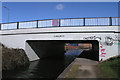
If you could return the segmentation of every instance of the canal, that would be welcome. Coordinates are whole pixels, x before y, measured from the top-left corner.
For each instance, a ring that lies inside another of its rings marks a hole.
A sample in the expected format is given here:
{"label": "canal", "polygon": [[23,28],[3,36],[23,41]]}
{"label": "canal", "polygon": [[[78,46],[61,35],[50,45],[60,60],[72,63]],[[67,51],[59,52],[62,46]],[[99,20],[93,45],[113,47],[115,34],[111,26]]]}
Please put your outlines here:
{"label": "canal", "polygon": [[18,78],[51,78],[56,79],[63,71],[72,61],[82,53],[82,50],[68,50],[65,54],[65,58],[63,59],[44,59],[40,60],[42,59],[35,61],[31,62],[30,65],[23,68],[22,67],[18,69],[9,71],[3,71],[2,74],[3,79],[10,78],[15,78],[13,79]]}

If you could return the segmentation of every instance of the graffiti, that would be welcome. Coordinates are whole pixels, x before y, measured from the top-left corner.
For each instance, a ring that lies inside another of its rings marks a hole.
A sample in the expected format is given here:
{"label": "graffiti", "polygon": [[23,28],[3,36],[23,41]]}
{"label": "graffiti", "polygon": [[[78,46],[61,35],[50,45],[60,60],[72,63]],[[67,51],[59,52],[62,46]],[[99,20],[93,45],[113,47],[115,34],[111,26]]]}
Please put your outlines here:
{"label": "graffiti", "polygon": [[105,57],[106,53],[105,54],[105,49],[101,49],[101,53],[100,57]]}
{"label": "graffiti", "polygon": [[118,43],[119,46],[120,44],[120,36],[116,35],[115,36],[115,41],[119,42]]}
{"label": "graffiti", "polygon": [[82,39],[89,40],[101,40],[101,37],[91,36],[89,37],[85,37]]}
{"label": "graffiti", "polygon": [[92,36],[90,37],[85,37],[82,39],[89,40],[98,40],[100,44],[100,54],[101,52],[100,57],[105,57],[106,55],[106,51],[105,53],[106,49],[103,48],[101,41],[101,37],[96,36],[98,37],[95,36]]}
{"label": "graffiti", "polygon": [[113,44],[114,39],[111,37],[105,37],[105,41],[106,45],[110,46],[114,45]]}
{"label": "graffiti", "polygon": [[100,57],[105,57],[106,56],[105,49],[103,49],[103,46],[100,46],[100,53],[101,51]]}
{"label": "graffiti", "polygon": [[115,41],[118,41],[118,46],[120,43],[120,36],[115,35]]}
{"label": "graffiti", "polygon": [[111,46],[112,46],[114,42],[118,42],[119,45],[120,41],[120,36],[119,38],[116,34],[115,37],[116,38],[113,38],[109,36],[107,36],[105,37],[105,41],[106,45]]}
{"label": "graffiti", "polygon": [[116,41],[120,40],[120,36],[116,35],[115,36],[115,40],[118,40]]}

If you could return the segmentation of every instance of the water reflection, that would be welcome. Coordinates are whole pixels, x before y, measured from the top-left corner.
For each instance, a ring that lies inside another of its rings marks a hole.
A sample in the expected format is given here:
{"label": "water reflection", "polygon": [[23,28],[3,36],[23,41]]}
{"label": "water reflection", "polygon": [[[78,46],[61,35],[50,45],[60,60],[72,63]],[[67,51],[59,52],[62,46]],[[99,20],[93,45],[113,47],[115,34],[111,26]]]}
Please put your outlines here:
{"label": "water reflection", "polygon": [[58,76],[65,67],[64,62],[64,60],[60,60],[48,59],[50,60],[45,59],[43,60],[38,61],[38,65],[37,63],[36,67],[34,67],[34,68],[30,66],[30,68],[28,69],[30,69],[29,73],[32,74],[28,77],[35,78],[54,78]]}
{"label": "water reflection", "polygon": [[64,69],[78,56],[79,56],[82,51],[80,50],[70,50],[65,53],[65,58],[63,59],[44,59],[32,62],[31,63],[29,66],[30,67],[23,68],[17,69],[19,70],[7,71],[3,71],[3,78],[57,78]]}

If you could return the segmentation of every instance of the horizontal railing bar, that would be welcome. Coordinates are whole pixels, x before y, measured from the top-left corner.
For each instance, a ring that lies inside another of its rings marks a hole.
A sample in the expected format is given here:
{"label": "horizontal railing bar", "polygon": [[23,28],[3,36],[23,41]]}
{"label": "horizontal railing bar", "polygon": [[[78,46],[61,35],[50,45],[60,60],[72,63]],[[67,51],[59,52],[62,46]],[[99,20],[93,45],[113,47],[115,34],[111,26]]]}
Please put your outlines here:
{"label": "horizontal railing bar", "polygon": [[[62,19],[84,19],[82,18],[88,19],[92,19],[97,18],[95,19],[100,18],[111,18],[109,17],[84,17],[80,18],[59,18]],[[110,17],[113,18],[120,18],[120,17]]]}
{"label": "horizontal railing bar", "polygon": [[[53,19],[46,19],[38,20],[39,21],[54,20],[58,20],[71,19],[85,19],[83,18],[88,19],[92,19],[105,18],[111,18],[109,17],[85,17],[81,18],[65,18]],[[38,21],[36,20],[31,20],[27,21],[17,21],[20,22],[31,22]],[[11,22],[7,23],[1,23],[4,24],[16,23],[18,22]],[[120,18],[120,17],[110,17],[113,18]]]}
{"label": "horizontal railing bar", "polygon": [[[120,17],[85,17],[81,18],[65,18],[57,19],[50,19],[36,20],[24,21],[16,22],[4,23],[0,23],[1,25],[4,24],[9,24],[8,25],[9,26],[5,25],[5,27],[9,29],[5,29],[4,26],[3,26],[2,26],[4,30],[10,30],[9,27],[10,26],[9,23],[10,24],[14,25],[16,28],[17,29],[33,28],[40,28],[44,27],[42,28],[46,27],[44,28],[49,27],[66,27],[64,26],[68,27],[79,26],[77,27],[84,26],[119,26],[119,21]],[[65,25],[63,21],[63,25],[61,22],[62,20],[65,21],[68,21],[66,22],[65,23]],[[40,25],[42,21],[46,21],[42,23],[43,24],[39,26],[39,23]],[[31,28],[29,24],[31,24],[35,25],[33,26],[31,26]],[[22,23],[23,23],[23,26],[19,25]],[[54,23],[54,20],[58,20],[56,21],[55,22],[57,23]],[[105,21],[106,21],[107,18],[107,22],[102,22]],[[33,22],[33,23],[29,23],[29,22]],[[24,27],[27,25],[28,27]],[[73,21],[71,24],[72,19]],[[34,22],[36,23],[34,24],[33,24]],[[52,20],[52,24],[51,21],[51,20]],[[12,28],[11,26],[10,28]],[[50,22],[47,22],[48,21]],[[79,23],[80,22],[82,23]],[[25,23],[27,24],[24,24]],[[13,28],[14,30],[14,27]]]}

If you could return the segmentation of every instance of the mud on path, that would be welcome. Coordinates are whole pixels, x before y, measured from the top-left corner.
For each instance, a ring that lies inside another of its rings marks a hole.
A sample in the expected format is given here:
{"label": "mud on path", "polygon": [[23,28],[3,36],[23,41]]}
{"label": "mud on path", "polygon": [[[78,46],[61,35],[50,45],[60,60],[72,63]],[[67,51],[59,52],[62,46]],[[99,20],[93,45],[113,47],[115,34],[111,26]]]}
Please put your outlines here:
{"label": "mud on path", "polygon": [[77,73],[78,74],[74,77],[77,78],[97,78],[96,74],[94,70],[95,65],[97,65],[97,61],[95,61],[87,59],[81,58],[77,58],[75,61],[74,65],[79,65]]}
{"label": "mud on path", "polygon": [[91,59],[80,58],[76,58],[63,72],[58,78],[97,78],[97,77],[94,67],[99,63],[97,61],[89,60]]}

